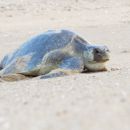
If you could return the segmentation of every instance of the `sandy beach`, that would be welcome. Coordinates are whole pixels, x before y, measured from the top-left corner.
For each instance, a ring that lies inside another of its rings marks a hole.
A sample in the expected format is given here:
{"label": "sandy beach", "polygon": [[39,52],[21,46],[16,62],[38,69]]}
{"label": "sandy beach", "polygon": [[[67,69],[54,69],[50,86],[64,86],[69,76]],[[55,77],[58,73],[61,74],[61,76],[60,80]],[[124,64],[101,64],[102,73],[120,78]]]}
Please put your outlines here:
{"label": "sandy beach", "polygon": [[30,37],[50,29],[62,29],[60,28],[70,29],[80,34],[85,39],[91,43],[96,44],[107,45],[111,52],[111,58],[107,65],[108,71],[106,72],[79,74],[56,78],[42,80],[35,78],[17,82],[8,82],[0,83],[0,130],[130,130],[130,55],[130,1],[128,0],[74,0],[19,0],[0,0],[0,60],[6,54],[11,52],[15,49]]}

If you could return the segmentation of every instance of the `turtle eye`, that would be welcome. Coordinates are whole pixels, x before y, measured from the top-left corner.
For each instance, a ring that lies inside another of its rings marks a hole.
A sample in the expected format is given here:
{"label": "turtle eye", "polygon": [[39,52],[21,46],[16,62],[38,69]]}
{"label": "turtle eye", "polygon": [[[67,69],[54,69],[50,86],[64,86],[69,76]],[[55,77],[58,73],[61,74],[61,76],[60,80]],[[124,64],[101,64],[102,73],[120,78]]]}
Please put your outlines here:
{"label": "turtle eye", "polygon": [[97,48],[93,51],[97,54],[101,53],[100,52]]}

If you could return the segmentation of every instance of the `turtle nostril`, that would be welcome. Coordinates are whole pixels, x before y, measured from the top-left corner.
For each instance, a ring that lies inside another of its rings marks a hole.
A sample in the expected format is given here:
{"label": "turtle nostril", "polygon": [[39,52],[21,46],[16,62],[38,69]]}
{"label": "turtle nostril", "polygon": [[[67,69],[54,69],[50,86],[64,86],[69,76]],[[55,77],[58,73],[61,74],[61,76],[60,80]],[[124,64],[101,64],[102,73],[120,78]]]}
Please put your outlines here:
{"label": "turtle nostril", "polygon": [[110,52],[110,50],[108,49],[105,51]]}
{"label": "turtle nostril", "polygon": [[110,52],[110,51],[106,46],[104,49],[105,52]]}

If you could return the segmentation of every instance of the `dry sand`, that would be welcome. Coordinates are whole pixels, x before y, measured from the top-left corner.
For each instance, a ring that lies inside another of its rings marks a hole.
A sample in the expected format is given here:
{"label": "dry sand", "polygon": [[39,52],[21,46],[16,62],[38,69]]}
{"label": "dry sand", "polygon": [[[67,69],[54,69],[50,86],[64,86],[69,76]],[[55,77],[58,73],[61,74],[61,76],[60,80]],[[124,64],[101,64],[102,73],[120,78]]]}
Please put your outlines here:
{"label": "dry sand", "polygon": [[105,44],[111,49],[111,59],[108,63],[109,72],[107,72],[80,74],[52,79],[42,80],[35,79],[31,80],[9,83],[0,83],[0,130],[130,130],[130,0],[64,0],[0,0],[0,58],[7,53],[15,49],[24,41],[31,36],[49,29],[62,28],[68,28],[76,31],[87,40],[93,43]]}

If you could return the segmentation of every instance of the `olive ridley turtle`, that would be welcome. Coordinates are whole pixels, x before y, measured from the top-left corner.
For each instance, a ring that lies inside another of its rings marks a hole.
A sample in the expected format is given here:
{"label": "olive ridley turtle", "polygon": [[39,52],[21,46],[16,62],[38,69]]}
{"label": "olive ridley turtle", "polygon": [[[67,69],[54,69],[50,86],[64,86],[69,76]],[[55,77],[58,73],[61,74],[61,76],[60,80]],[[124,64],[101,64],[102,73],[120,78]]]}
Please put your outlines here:
{"label": "olive ridley turtle", "polygon": [[11,54],[6,55],[3,59],[0,64],[0,77],[5,80],[10,81],[12,81],[24,79],[31,77],[40,76],[40,78],[44,78],[57,77],[74,73],[80,73],[84,71],[101,71],[106,70],[105,62],[109,60],[109,50],[107,46],[101,45],[94,45],[89,43],[74,32],[73,32],[69,30],[50,30],[48,31],[43,33],[35,36],[31,38],[24,43],[15,51]]}

